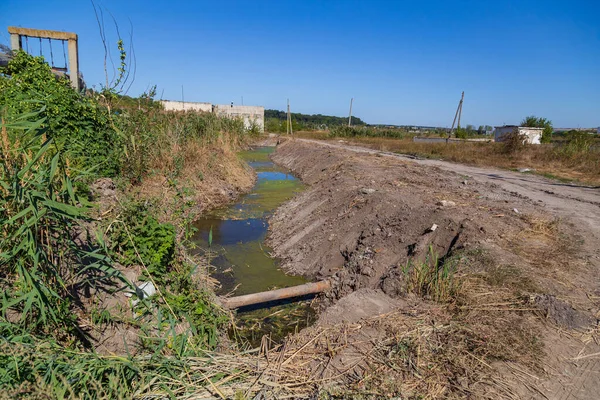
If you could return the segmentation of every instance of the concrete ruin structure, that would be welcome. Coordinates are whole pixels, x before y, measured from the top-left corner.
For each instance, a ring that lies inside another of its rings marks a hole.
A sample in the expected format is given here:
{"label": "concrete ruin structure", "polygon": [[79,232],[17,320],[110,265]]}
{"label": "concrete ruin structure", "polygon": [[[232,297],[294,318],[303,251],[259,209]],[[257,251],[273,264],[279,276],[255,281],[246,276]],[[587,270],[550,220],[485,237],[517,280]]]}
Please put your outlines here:
{"label": "concrete ruin structure", "polygon": [[513,125],[505,125],[503,126],[495,127],[494,134],[494,142],[502,142],[506,140],[509,134],[516,132],[523,138],[524,142],[531,144],[540,144],[543,130],[543,128],[531,127],[524,127]]}
{"label": "concrete ruin structure", "polygon": [[165,110],[174,111],[186,111],[207,112],[233,119],[239,119],[243,120],[246,129],[250,129],[256,127],[260,132],[264,132],[264,107],[260,106],[226,105],[214,105],[210,103],[200,102],[189,102],[165,100],[160,101]]}
{"label": "concrete ruin structure", "polygon": [[211,113],[213,109],[213,105],[211,103],[201,102],[185,102],[181,101],[161,100],[160,102],[163,106],[165,110],[170,111],[193,111],[206,112]]}
{"label": "concrete ruin structure", "polygon": [[34,38],[52,40],[66,41],[68,44],[68,69],[70,81],[74,89],[78,91],[82,89],[82,82],[79,78],[80,74],[79,68],[78,49],[78,38],[77,34],[73,33],[57,31],[26,28],[14,27],[8,27],[8,31],[10,35],[11,47],[12,51],[17,51],[23,49],[23,38]]}
{"label": "concrete ruin structure", "polygon": [[223,116],[234,119],[238,118],[243,120],[246,129],[250,129],[254,126],[258,128],[260,132],[264,132],[264,107],[260,106],[237,106],[231,105],[213,105],[213,111],[216,115]]}

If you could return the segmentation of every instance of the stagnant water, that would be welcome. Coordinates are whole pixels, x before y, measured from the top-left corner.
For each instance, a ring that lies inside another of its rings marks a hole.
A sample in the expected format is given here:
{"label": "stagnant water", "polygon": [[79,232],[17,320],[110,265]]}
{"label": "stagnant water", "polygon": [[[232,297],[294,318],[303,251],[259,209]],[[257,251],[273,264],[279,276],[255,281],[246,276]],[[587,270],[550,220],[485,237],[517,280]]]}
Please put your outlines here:
{"label": "stagnant water", "polygon": [[[278,260],[270,256],[270,250],[264,243],[268,228],[268,217],[282,204],[304,188],[302,183],[287,171],[277,166],[268,158],[274,147],[261,147],[239,154],[256,171],[259,178],[251,192],[241,197],[238,202],[227,207],[215,210],[193,224],[198,230],[193,239],[200,249],[210,257],[214,269],[213,276],[222,284],[217,294],[226,294],[241,295],[302,284],[306,282],[302,277],[287,275],[280,270]],[[236,324],[239,329],[233,329],[230,333],[233,338],[247,342],[254,346],[258,345],[264,334],[269,334],[276,342],[286,335],[311,323],[314,318],[314,314],[306,301],[281,303],[267,307],[250,307],[239,310]],[[212,234],[212,241],[209,246],[210,231]]]}

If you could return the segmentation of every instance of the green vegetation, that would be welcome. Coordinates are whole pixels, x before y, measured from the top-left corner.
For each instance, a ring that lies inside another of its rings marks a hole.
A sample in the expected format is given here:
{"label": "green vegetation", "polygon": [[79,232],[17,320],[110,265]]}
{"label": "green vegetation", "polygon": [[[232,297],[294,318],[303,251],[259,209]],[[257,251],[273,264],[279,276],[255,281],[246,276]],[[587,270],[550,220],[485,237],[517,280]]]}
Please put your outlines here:
{"label": "green vegetation", "polygon": [[403,269],[404,274],[406,275],[408,291],[429,299],[440,302],[444,302],[452,300],[459,291],[460,285],[455,276],[457,265],[461,258],[440,259],[430,246],[426,259],[422,262],[409,262]]}
{"label": "green vegetation", "polygon": [[536,117],[532,115],[526,117],[521,121],[520,126],[529,127],[534,127],[543,128],[541,140],[542,143],[550,143],[552,139],[553,129],[552,122],[546,118],[540,117]]}
{"label": "green vegetation", "polygon": [[[173,383],[173,377],[191,376],[183,357],[203,356],[218,344],[219,333],[229,324],[229,317],[214,301],[199,261],[187,253],[184,246],[194,214],[190,210],[189,189],[183,184],[189,176],[199,177],[199,166],[218,174],[217,153],[210,155],[209,145],[218,144],[221,152],[243,143],[251,133],[245,130],[241,121],[193,113],[164,112],[148,92],[132,102],[107,89],[100,93],[76,93],[65,78],[56,78],[42,58],[19,52],[0,75],[1,160],[0,171],[0,334],[0,386],[5,394],[29,397],[82,398],[128,398],[146,393],[173,395],[171,387],[183,388],[181,383]],[[92,202],[91,186],[99,177],[112,178],[124,195],[103,206]],[[95,340],[108,332],[127,355],[111,358],[95,353]],[[173,194],[173,198],[162,203],[140,195],[157,176]],[[140,269],[142,278],[154,283],[157,294],[149,295],[124,276],[127,269]],[[133,349],[123,342],[129,331],[141,340]],[[194,390],[210,384],[200,372]],[[108,308],[107,298],[120,299],[118,307]],[[232,153],[218,162],[238,161]],[[130,291],[134,302],[130,303],[121,292]]]}
{"label": "green vegetation", "polygon": [[89,208],[75,191],[65,153],[48,133],[47,118],[39,118],[46,111],[44,107],[39,111],[16,117],[2,124],[2,157],[0,211],[1,228],[0,249],[0,273],[3,277],[0,326],[7,323],[34,333],[49,334],[71,341],[80,334],[75,315],[70,309],[73,299],[70,293],[72,288],[87,283],[93,270],[97,281],[105,280],[119,274],[111,265],[101,239],[87,248],[76,245],[74,232],[78,224],[89,220],[87,216]]}
{"label": "green vegetation", "polygon": [[150,214],[150,210],[140,202],[132,201],[125,204],[126,208],[122,210],[121,223],[115,224],[111,231],[111,241],[114,245],[113,252],[118,255],[121,262],[125,267],[136,265],[141,261],[150,275],[155,276],[157,280],[162,281],[173,259],[176,239],[175,229],[172,224],[158,222],[155,217]]}
{"label": "green vegetation", "polygon": [[[348,122],[348,117],[343,117],[329,116],[320,114],[312,115],[297,113],[291,113],[292,127],[294,131],[324,130],[343,125],[347,126]],[[287,125],[287,113],[282,111],[266,109],[265,112],[265,127],[266,131],[275,133],[280,132],[286,132]],[[366,124],[360,118],[352,116],[352,125],[362,126]]]}
{"label": "green vegetation", "polygon": [[456,138],[464,139],[474,137],[480,137],[486,135],[486,132],[492,131],[492,127],[488,125],[481,125],[476,129],[474,125],[468,124],[464,127],[458,126],[455,132]]}
{"label": "green vegetation", "polygon": [[337,126],[330,129],[329,136],[332,137],[375,137],[398,138],[403,138],[412,136],[404,129],[381,128],[362,126],[354,126],[350,127],[346,126]]}
{"label": "green vegetation", "polygon": [[112,128],[108,110],[92,98],[82,96],[73,90],[67,78],[56,78],[49,67],[41,57],[32,57],[23,52],[17,52],[3,73],[11,76],[0,78],[0,104],[2,108],[3,118],[7,121],[12,121],[29,113],[38,112],[38,118],[43,120],[41,128],[46,130],[46,135],[54,140],[54,146],[68,155],[70,171],[76,175],[89,172],[96,176],[114,176],[119,173],[122,140],[117,131]]}

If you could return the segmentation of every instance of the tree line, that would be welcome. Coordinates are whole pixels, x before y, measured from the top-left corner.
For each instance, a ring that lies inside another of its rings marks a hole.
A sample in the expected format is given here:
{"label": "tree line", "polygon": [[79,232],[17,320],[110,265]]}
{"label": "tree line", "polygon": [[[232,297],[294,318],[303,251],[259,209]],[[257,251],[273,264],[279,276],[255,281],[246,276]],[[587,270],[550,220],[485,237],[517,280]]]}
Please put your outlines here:
{"label": "tree line", "polygon": [[[348,124],[348,118],[318,114],[313,114],[291,113],[292,127],[295,130],[324,130],[332,127],[346,125]],[[287,112],[278,110],[268,109],[265,112],[265,127],[268,132],[286,132]],[[359,118],[352,116],[352,125],[363,126],[367,124]]]}

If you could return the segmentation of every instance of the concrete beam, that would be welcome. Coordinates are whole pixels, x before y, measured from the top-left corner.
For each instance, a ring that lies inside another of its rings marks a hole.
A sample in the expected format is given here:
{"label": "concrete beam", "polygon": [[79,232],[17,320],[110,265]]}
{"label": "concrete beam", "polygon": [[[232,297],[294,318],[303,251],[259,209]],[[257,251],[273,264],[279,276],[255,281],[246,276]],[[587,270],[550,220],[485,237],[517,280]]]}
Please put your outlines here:
{"label": "concrete beam", "polygon": [[77,40],[78,38],[77,34],[73,33],[56,31],[48,30],[44,30],[27,28],[13,27],[8,27],[8,31],[12,36],[13,34],[17,35],[33,37],[54,39],[57,40]]}

